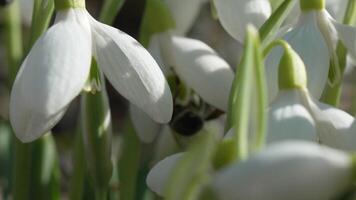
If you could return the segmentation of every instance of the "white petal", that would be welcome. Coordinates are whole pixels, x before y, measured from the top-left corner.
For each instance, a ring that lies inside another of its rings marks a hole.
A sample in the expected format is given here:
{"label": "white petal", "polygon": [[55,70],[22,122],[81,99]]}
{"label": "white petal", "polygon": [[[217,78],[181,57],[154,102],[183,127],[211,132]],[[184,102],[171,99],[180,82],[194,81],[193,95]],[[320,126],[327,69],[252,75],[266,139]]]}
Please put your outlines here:
{"label": "white petal", "polygon": [[131,104],[130,107],[130,114],[131,120],[135,128],[137,134],[141,141],[147,143],[151,143],[155,138],[160,131],[161,127],[161,124],[159,124],[154,121],[146,114],[141,110],[135,106]]}
{"label": "white petal", "polygon": [[355,142],[356,144],[356,133],[351,133],[347,131],[351,126],[355,119],[352,116],[345,112],[341,110],[331,106],[316,101],[310,100],[311,113],[315,120],[318,131],[318,136],[321,143],[329,146],[335,148],[351,151],[355,151],[356,149]]}
{"label": "white petal", "polygon": [[160,161],[164,158],[168,156],[176,153],[179,152],[180,148],[181,148],[177,142],[175,136],[174,136],[172,131],[169,126],[165,125],[166,126],[163,126],[160,133],[159,134],[155,144],[154,151],[154,156],[152,160],[152,163],[156,163]]}
{"label": "white petal", "polygon": [[167,157],[155,165],[150,171],[147,176],[146,182],[149,188],[156,193],[161,196],[163,196],[164,190],[171,173],[177,162],[181,157],[184,153],[179,153],[171,156]]}
{"label": "white petal", "polygon": [[[312,12],[303,12],[298,25],[284,36],[284,38],[300,56],[304,62],[306,67],[308,82],[308,89],[314,98],[319,99],[322,93],[328,77],[329,67],[329,61],[330,57],[328,47],[323,36],[319,30],[316,19],[316,13]],[[283,51],[278,47],[271,52],[266,61],[266,74],[268,86],[268,94],[270,102],[274,98],[278,90],[278,70],[280,59]]]}
{"label": "white petal", "polygon": [[270,106],[268,113],[268,128],[267,143],[270,143],[285,140],[296,139],[314,141],[317,139],[316,128],[314,121],[308,110],[303,105],[302,98],[299,90],[284,90],[279,92],[278,96]]}
{"label": "white petal", "polygon": [[356,59],[356,27],[350,26],[345,25],[337,22],[335,20],[331,20],[335,27],[338,34],[339,38],[346,47],[349,53],[353,59]]}
{"label": "white petal", "polygon": [[220,22],[226,31],[233,37],[238,41],[243,42],[245,35],[247,25],[250,23],[259,28],[266,20],[271,14],[271,8],[270,4],[268,0],[214,0],[214,4],[215,4]]}
{"label": "white petal", "polygon": [[202,0],[164,0],[167,5],[175,22],[175,28],[172,32],[178,35],[184,35],[188,32],[199,13],[202,4]]}
{"label": "white petal", "polygon": [[221,199],[228,200],[248,199],[249,200],[286,200],[318,200],[331,199],[341,193],[351,184],[352,178],[351,160],[349,156],[343,152],[320,146],[316,144],[305,142],[290,142],[281,143],[267,147],[264,151],[252,157],[243,163],[234,164],[226,168],[219,172],[214,180],[214,184],[215,190]]}
{"label": "white petal", "polygon": [[23,63],[12,88],[10,108],[10,119],[16,135],[21,141],[26,142],[32,141],[51,129],[61,118],[67,106],[81,91],[87,79],[89,73],[91,58],[91,37],[90,28],[84,10],[80,9],[69,9],[69,10],[58,12],[55,24],[36,42]]}
{"label": "white petal", "polygon": [[174,60],[175,64],[173,64],[174,69],[181,79],[208,103],[222,110],[227,110],[230,90],[234,77],[234,73],[226,61],[219,57],[216,52],[204,43],[198,40],[179,37],[173,37]]}
{"label": "white petal", "polygon": [[170,121],[173,110],[173,105],[171,93],[169,87],[161,70],[155,61],[145,48],[140,45],[137,41],[128,35],[114,28],[98,22],[94,19],[91,19],[92,28],[96,52],[95,52],[99,67],[101,68],[105,75],[117,91],[130,101],[132,103],[144,111],[157,122],[164,123]]}
{"label": "white petal", "polygon": [[164,51],[170,51],[171,45],[170,46],[171,42],[170,36],[171,37],[170,33],[165,32],[163,33],[156,34],[151,37],[148,47],[148,50],[160,67],[163,73],[166,77],[171,74],[173,73],[170,66],[169,65],[171,58],[170,59],[170,54]]}

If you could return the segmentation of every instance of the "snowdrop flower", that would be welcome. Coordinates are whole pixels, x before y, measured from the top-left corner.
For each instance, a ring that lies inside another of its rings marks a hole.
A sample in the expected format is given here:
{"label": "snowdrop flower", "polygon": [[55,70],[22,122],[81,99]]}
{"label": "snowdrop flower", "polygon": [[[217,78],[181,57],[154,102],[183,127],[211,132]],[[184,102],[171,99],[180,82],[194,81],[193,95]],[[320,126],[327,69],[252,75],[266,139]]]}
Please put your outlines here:
{"label": "snowdrop flower", "polygon": [[85,1],[56,1],[57,14],[54,25],[38,39],[25,59],[17,76],[11,92],[10,119],[16,135],[22,142],[31,142],[49,130],[61,119],[69,104],[83,89],[88,79],[92,57],[96,60],[101,71],[120,94],[127,98],[130,102],[144,110],[153,120],[163,123],[170,121],[172,113],[172,98],[169,87],[162,72],[153,58],[136,40],[124,33],[114,28],[101,23],[92,18],[85,8]]}
{"label": "snowdrop flower", "polygon": [[[159,64],[166,76],[170,76],[174,72],[185,85],[190,88],[206,102],[211,105],[223,111],[227,109],[230,88],[234,78],[234,73],[227,62],[217,55],[217,54],[211,47],[199,40],[178,36],[176,34],[184,34],[189,26],[194,20],[194,14],[188,14],[185,16],[181,16],[183,12],[182,9],[188,7],[189,11],[197,10],[196,7],[202,4],[202,0],[197,0],[189,1],[188,6],[184,2],[167,0],[166,2],[169,9],[173,14],[175,22],[178,26],[173,29],[166,32],[156,34],[151,38],[148,49],[152,54]],[[131,106],[130,111],[133,123],[140,138],[144,142],[152,142],[156,136],[160,131],[162,126],[153,121],[144,114],[136,106]]]}
{"label": "snowdrop flower", "polygon": [[[297,141],[286,141],[268,147],[264,150],[245,161],[233,164],[217,172],[213,181],[213,188],[219,199],[230,200],[244,199],[253,200],[280,200],[284,199],[295,200],[301,200],[332,199],[343,193],[352,183],[352,178],[354,166],[351,156],[343,152],[312,143]],[[172,161],[168,162],[164,163],[169,167]],[[161,170],[167,170],[160,166]]]}
{"label": "snowdrop flower", "polygon": [[246,28],[249,23],[253,24],[257,28],[263,25],[263,24],[268,18],[271,14],[271,6],[269,0],[213,0],[214,4],[216,8],[219,20],[223,27],[232,37],[242,43],[245,37]]}
{"label": "snowdrop flower", "polygon": [[323,144],[336,148],[353,151],[356,149],[355,145],[356,141],[356,133],[352,134],[346,132],[354,122],[354,118],[344,111],[322,103],[310,96],[306,87],[307,81],[305,67],[300,57],[292,50],[290,46],[285,43],[285,52],[282,57],[279,67],[279,86],[280,90],[277,96],[271,104],[269,108],[269,116],[267,142],[268,143],[289,139],[300,139],[312,141],[317,141]]}
{"label": "snowdrop flower", "polygon": [[[350,54],[354,59],[356,56],[356,28],[344,25],[339,23],[333,19],[331,17],[325,9],[325,4],[324,0],[300,0],[300,4],[301,12],[298,24],[282,37],[297,51],[305,63],[309,82],[308,83],[308,88],[311,94],[314,98],[319,99],[328,80],[329,67],[330,61],[335,67],[332,69],[336,78],[334,79],[339,79],[341,75],[338,68],[338,62],[335,50],[336,42],[339,38],[347,48]],[[266,66],[267,80],[269,91],[269,99],[272,100],[276,95],[278,90],[277,81],[278,62],[282,54],[281,50],[276,49],[269,55],[266,61]],[[333,84],[336,80],[330,80],[328,84]]]}

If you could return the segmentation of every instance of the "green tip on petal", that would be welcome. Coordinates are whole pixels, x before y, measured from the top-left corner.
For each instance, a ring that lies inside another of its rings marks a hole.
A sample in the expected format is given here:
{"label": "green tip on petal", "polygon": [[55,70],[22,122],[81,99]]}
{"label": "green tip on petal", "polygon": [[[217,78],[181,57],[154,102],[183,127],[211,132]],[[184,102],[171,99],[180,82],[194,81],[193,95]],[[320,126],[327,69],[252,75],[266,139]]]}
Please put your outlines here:
{"label": "green tip on petal", "polygon": [[300,7],[302,11],[315,10],[320,10],[325,9],[325,0],[300,0]]}
{"label": "green tip on petal", "polygon": [[54,0],[55,4],[55,9],[58,11],[67,9],[72,8],[85,8],[85,0]]}
{"label": "green tip on petal", "polygon": [[291,48],[289,44],[284,41],[281,41],[278,43],[282,45],[284,49],[284,53],[280,61],[279,65],[278,78],[279,88],[280,90],[285,89],[297,89],[295,88],[303,89],[307,87],[307,80],[306,75],[305,66],[302,60],[296,52]]}

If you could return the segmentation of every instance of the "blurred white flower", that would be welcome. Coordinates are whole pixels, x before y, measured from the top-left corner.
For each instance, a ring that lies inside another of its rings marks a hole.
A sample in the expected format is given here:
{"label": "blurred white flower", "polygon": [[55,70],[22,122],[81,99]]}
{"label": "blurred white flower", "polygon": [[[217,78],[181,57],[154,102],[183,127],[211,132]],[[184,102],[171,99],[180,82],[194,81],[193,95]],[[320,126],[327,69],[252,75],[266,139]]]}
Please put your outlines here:
{"label": "blurred white flower", "polygon": [[[312,143],[297,141],[285,141],[268,147],[258,154],[251,156],[248,160],[230,165],[215,174],[213,181],[213,188],[219,199],[230,200],[244,199],[253,200],[282,200],[286,199],[291,200],[313,200],[332,199],[343,193],[352,183],[353,165],[352,158],[346,153]],[[162,171],[166,170],[163,164],[169,167],[174,163],[173,158],[167,159],[158,166]],[[155,185],[155,192],[159,186]],[[157,179],[158,182],[163,179]],[[157,175],[156,177],[162,178]]]}
{"label": "blurred white flower", "polygon": [[[332,18],[325,9],[302,9],[298,24],[284,35],[283,38],[293,47],[303,60],[306,66],[308,81],[308,88],[311,94],[314,98],[319,99],[328,80],[329,66],[331,62],[334,66],[333,71],[336,79],[340,79],[342,75],[338,69],[338,60],[335,52],[336,42],[337,40],[341,40],[346,47],[351,57],[356,58],[356,28],[354,27],[344,25],[339,23]],[[278,63],[282,54],[281,49],[276,49],[271,52],[266,61],[266,69],[269,97],[270,102],[276,95],[278,90],[277,80]],[[334,80],[329,80],[329,84],[333,84]]]}
{"label": "blurred white flower", "polygon": [[214,4],[216,8],[219,20],[223,27],[232,37],[240,42],[243,42],[246,32],[246,28],[249,23],[253,24],[258,29],[268,18],[271,14],[271,6],[269,0],[213,0]]}
{"label": "blurred white flower", "polygon": [[24,61],[14,83],[11,94],[10,111],[10,119],[16,135],[22,142],[31,142],[52,128],[62,117],[71,101],[81,92],[87,81],[92,57],[97,60],[99,69],[103,72],[115,89],[132,103],[143,110],[157,122],[164,123],[171,119],[173,107],[172,98],[169,87],[161,70],[153,58],[136,40],[124,33],[114,28],[98,22],[83,8],[73,8],[58,11],[54,25],[38,39]]}
{"label": "blurred white flower", "polygon": [[[227,107],[230,89],[235,74],[226,61],[219,57],[213,49],[201,41],[177,35],[183,35],[189,30],[195,19],[204,0],[191,0],[187,1],[165,0],[166,4],[172,15],[176,24],[175,28],[166,32],[153,35],[150,41],[148,48],[166,76],[170,76],[174,72],[186,86],[194,90],[201,98],[209,104],[215,107],[225,111]],[[161,129],[161,126],[149,118],[136,107],[131,106],[130,111],[132,120],[136,130],[140,138],[143,142],[152,142]]]}
{"label": "blurred white flower", "polygon": [[[212,173],[212,186],[215,193],[219,199],[229,200],[246,199],[252,200],[269,199],[277,200],[288,199],[308,199],[312,200],[319,199],[329,199],[341,194],[345,189],[352,184],[352,175],[353,165],[351,156],[341,151],[336,150],[313,143],[291,140],[271,145],[261,152],[253,155],[245,161],[234,163]],[[184,153],[179,153],[167,157],[155,165],[150,171],[147,177],[146,182],[149,188],[160,196],[164,196],[165,187],[170,176],[177,163]]]}

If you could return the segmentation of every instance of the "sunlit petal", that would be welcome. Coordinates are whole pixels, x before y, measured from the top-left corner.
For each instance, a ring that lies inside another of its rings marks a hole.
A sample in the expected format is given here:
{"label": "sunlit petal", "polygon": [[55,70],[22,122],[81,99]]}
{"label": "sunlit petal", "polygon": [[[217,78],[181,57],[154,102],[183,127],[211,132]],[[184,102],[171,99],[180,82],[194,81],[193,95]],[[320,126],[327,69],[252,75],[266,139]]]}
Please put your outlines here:
{"label": "sunlit petal", "polygon": [[296,139],[312,141],[316,141],[317,137],[316,129],[314,121],[311,115],[308,110],[304,107],[301,96],[300,91],[296,90],[287,90],[285,91],[280,91],[277,97],[270,106],[268,113],[268,128],[267,143],[270,143],[285,140]]}
{"label": "sunlit petal", "polygon": [[114,28],[98,22],[93,19],[91,19],[92,28],[95,46],[95,54],[99,66],[115,89],[132,103],[144,111],[157,122],[164,123],[170,121],[173,110],[173,105],[171,93],[168,85],[162,72],[156,62],[144,47],[143,47],[134,39],[128,35]]}
{"label": "sunlit petal", "polygon": [[230,90],[234,77],[234,73],[226,61],[219,57],[216,52],[204,43],[198,40],[191,39],[180,37],[173,37],[173,46],[175,59],[174,68],[175,71],[182,80],[198,94],[208,103],[224,111],[228,108],[228,101]]}
{"label": "sunlit petal", "polygon": [[89,24],[86,17],[86,11],[79,9],[69,9],[69,10],[58,12],[55,24],[36,42],[23,63],[14,83],[11,94],[10,113],[10,120],[17,137],[24,142],[29,142],[39,137],[43,134],[51,129],[61,118],[67,106],[81,91],[87,79],[89,73],[91,57],[91,37]]}

